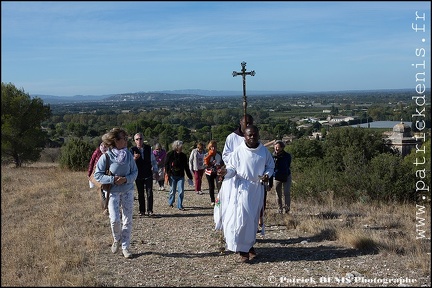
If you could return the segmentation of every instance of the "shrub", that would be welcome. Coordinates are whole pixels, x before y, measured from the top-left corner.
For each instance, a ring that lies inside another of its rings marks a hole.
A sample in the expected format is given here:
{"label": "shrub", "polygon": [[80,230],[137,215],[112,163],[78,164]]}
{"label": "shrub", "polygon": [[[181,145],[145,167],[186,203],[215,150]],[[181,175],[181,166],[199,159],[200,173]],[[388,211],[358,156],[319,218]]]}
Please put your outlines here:
{"label": "shrub", "polygon": [[399,201],[397,202],[411,201],[415,201],[415,190],[413,186],[415,182],[414,176],[411,172],[410,166],[403,162],[402,156],[384,153],[373,158],[369,165],[368,172],[368,177],[365,182],[368,187],[369,195],[372,199],[386,201]]}
{"label": "shrub", "polygon": [[82,171],[87,169],[92,154],[95,148],[86,142],[78,138],[70,138],[66,143],[61,149],[60,163],[60,167],[69,169],[73,171]]}

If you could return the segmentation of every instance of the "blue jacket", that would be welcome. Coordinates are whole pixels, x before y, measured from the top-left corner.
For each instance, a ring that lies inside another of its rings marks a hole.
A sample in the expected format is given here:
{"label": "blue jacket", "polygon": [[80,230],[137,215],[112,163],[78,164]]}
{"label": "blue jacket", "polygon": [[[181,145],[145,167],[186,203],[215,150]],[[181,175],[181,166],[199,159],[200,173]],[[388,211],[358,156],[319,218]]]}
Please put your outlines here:
{"label": "blue jacket", "polygon": [[[126,191],[134,188],[134,182],[137,177],[138,173],[138,169],[132,154],[128,149],[127,151],[124,165],[116,162],[114,153],[110,149],[106,153],[109,157],[109,169],[112,175],[105,175],[106,159],[105,153],[100,157],[96,165],[96,169],[94,177],[99,182],[103,184],[113,184],[110,191],[113,193],[122,191]],[[114,185],[114,176],[119,176],[126,177],[127,181],[126,183],[119,185]]]}

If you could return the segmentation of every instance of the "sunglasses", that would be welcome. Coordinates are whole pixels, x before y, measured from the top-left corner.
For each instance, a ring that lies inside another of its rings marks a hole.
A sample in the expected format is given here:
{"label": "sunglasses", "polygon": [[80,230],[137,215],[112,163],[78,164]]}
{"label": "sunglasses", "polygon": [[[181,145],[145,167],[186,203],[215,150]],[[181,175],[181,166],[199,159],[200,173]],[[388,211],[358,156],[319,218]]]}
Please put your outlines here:
{"label": "sunglasses", "polygon": [[142,140],[142,138],[137,138],[134,140]]}

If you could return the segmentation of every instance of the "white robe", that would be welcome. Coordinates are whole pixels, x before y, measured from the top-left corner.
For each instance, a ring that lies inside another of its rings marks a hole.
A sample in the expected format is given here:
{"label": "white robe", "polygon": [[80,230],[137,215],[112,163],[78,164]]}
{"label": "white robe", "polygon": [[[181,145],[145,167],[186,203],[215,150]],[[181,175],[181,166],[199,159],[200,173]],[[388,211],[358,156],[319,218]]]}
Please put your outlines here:
{"label": "white robe", "polygon": [[[217,230],[222,230],[223,221],[229,201],[230,195],[230,191],[234,189],[234,178],[228,179],[224,178],[224,180],[221,185],[218,195],[219,201],[220,204],[214,208],[220,210],[214,214],[215,228]],[[222,159],[226,165],[229,161],[231,154],[240,144],[244,143],[244,137],[232,132],[227,136],[224,147],[222,155]]]}
{"label": "white robe", "polygon": [[242,143],[244,142],[244,137],[232,132],[227,137],[225,142],[223,151],[222,156],[222,160],[225,162],[223,163],[228,163],[232,152]]}
{"label": "white robe", "polygon": [[275,165],[272,155],[267,148],[260,143],[257,148],[248,148],[244,142],[231,154],[228,164],[226,165],[227,171],[224,181],[232,179],[234,183],[234,189],[230,191],[229,201],[223,219],[223,228],[227,249],[234,252],[247,252],[256,243],[256,233],[261,209],[263,205],[264,190],[259,177],[265,174],[273,175]]}

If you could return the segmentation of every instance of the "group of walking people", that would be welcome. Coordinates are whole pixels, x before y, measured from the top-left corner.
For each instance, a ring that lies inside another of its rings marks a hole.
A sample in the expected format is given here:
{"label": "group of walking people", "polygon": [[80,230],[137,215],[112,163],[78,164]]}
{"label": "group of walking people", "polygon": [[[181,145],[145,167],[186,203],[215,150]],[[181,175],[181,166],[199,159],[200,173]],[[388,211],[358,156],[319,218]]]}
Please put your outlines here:
{"label": "group of walking people", "polygon": [[[284,150],[285,144],[281,141],[275,141],[273,155],[259,140],[259,130],[253,123],[253,117],[248,114],[240,119],[240,126],[233,132],[227,136],[222,154],[218,149],[216,140],[210,140],[205,149],[203,143],[198,143],[188,157],[183,151],[183,142],[179,140],[172,142],[172,151],[166,152],[158,142],[152,149],[150,145],[144,143],[142,133],[135,133],[134,138],[135,146],[128,150],[127,145],[128,135],[124,129],[114,128],[102,136],[102,143],[92,160],[88,170],[89,178],[93,171],[90,167],[94,162],[94,179],[103,184],[111,184],[109,195],[108,210],[113,240],[112,253],[117,253],[121,246],[124,257],[131,258],[130,245],[134,197],[134,183],[138,192],[139,216],[155,217],[153,210],[153,180],[157,184],[159,190],[165,190],[165,184],[169,184],[168,205],[173,209],[175,202],[177,210],[184,211],[183,201],[184,197],[185,175],[197,194],[202,194],[202,179],[205,174],[209,185],[210,204],[215,208],[215,229],[223,231],[226,249],[239,254],[241,263],[252,261],[256,256],[255,247],[257,228],[263,221],[266,187],[275,186],[279,213],[290,213],[290,198],[289,193],[291,181],[290,169],[291,155]],[[110,175],[106,174],[105,169],[107,158],[110,164]],[[100,157],[104,150],[108,157]]]}

